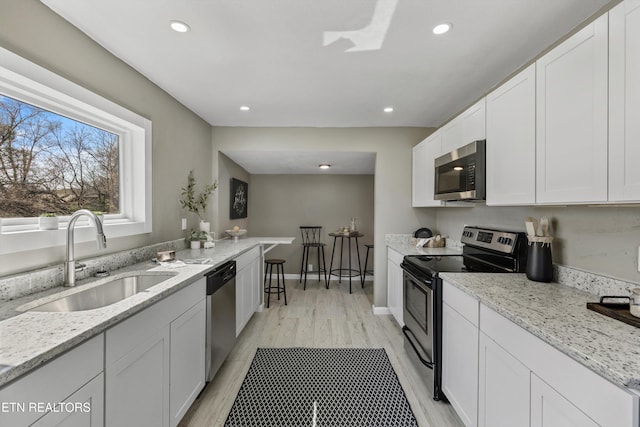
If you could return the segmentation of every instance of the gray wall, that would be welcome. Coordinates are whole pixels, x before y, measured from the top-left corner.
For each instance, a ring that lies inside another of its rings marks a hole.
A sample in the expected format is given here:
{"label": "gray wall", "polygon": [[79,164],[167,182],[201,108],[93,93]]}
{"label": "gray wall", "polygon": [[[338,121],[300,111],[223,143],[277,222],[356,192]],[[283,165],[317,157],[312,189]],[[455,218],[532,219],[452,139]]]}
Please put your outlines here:
{"label": "gray wall", "polygon": [[524,219],[529,216],[538,217],[546,214],[552,222],[551,232],[555,239],[552,245],[553,259],[555,263],[624,280],[640,283],[640,275],[637,264],[638,250],[640,243],[640,207],[634,206],[622,207],[618,206],[600,207],[578,206],[556,207],[489,207],[480,205],[472,208],[439,208],[437,215],[437,227],[440,232],[458,238],[464,225],[493,225],[518,229],[524,231]]}
{"label": "gray wall", "polygon": [[[342,226],[349,226],[350,217],[355,217],[358,229],[365,236],[359,239],[359,247],[362,263],[364,263],[364,243],[374,243],[374,175],[252,175],[250,193],[249,215],[251,220],[251,235],[260,236],[295,236],[296,240],[293,245],[280,245],[269,252],[267,257],[285,259],[285,273],[299,273],[302,259],[300,225],[322,225],[321,241],[327,244],[325,250],[326,264],[328,270],[334,238],[327,235]],[[317,269],[317,253],[314,249],[310,254],[309,261]],[[357,267],[355,241],[352,240],[352,265]],[[345,265],[347,261],[347,242],[345,239],[344,252]],[[333,265],[337,269],[338,261],[337,257]],[[339,252],[336,246],[336,258]]]}
{"label": "gray wall", "polygon": [[231,201],[230,186],[232,177],[248,183],[249,198],[254,194],[254,189],[251,183],[251,175],[243,168],[223,154],[218,152],[219,165],[218,172],[218,179],[219,187],[217,193],[217,209],[214,210],[217,212],[217,229],[219,233],[218,238],[226,237],[224,230],[231,229],[235,226],[250,230],[249,222],[252,217],[250,210],[252,202],[249,199],[248,206],[247,218],[239,219],[230,219],[230,209]]}
{"label": "gray wall", "polygon": [[[190,226],[197,226],[196,219],[182,211],[179,205],[180,188],[186,184],[188,171],[193,168],[198,184],[210,181],[212,176],[211,157],[211,128],[208,124],[133,69],[115,57],[57,15],[37,0],[0,0],[0,46],[5,48],[151,120],[153,128],[153,233],[109,240],[108,251],[116,251],[179,238],[186,234],[180,228],[180,217],[189,217]],[[63,246],[46,250],[22,252],[0,257],[0,275],[26,270],[63,261]],[[79,245],[75,255],[81,258],[97,253],[94,241]]]}
{"label": "gray wall", "polygon": [[[411,207],[411,166],[412,147],[422,140],[434,130],[430,128],[251,128],[213,127],[213,150],[268,150],[279,151],[312,149],[316,150],[345,151],[359,151],[376,153],[376,160],[374,190],[374,243],[376,247],[374,267],[376,271],[374,286],[374,306],[386,306],[386,255],[384,238],[387,233],[410,233],[422,225],[431,226],[435,224],[435,210],[415,209]],[[214,174],[218,174],[219,162],[216,155],[213,166]],[[251,197],[253,185],[249,190]]]}

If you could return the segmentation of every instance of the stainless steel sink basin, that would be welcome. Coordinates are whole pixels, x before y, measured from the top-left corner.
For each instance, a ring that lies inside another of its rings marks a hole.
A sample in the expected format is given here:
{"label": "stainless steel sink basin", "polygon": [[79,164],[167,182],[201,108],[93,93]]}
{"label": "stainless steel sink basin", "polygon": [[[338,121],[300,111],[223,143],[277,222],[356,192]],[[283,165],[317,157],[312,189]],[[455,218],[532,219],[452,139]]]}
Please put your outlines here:
{"label": "stainless steel sink basin", "polygon": [[114,279],[98,286],[74,293],[50,302],[34,307],[28,311],[54,312],[68,312],[89,310],[104,307],[113,304],[138,293],[146,290],[176,275],[169,273],[167,274],[140,274]]}

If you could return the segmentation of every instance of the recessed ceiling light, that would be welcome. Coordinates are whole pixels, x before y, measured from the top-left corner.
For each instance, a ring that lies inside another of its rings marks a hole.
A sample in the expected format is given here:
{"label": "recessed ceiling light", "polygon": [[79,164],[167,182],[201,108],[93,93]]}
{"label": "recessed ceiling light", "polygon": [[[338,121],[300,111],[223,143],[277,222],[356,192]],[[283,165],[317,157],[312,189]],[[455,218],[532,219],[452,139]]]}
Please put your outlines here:
{"label": "recessed ceiling light", "polygon": [[190,31],[190,26],[185,23],[180,21],[174,20],[170,22],[170,25],[173,30],[177,32],[184,33]]}
{"label": "recessed ceiling light", "polygon": [[453,25],[449,23],[441,23],[443,24],[436,25],[432,30],[434,34],[439,35],[443,34],[447,32],[451,29]]}
{"label": "recessed ceiling light", "polygon": [[332,166],[331,165],[326,163],[321,163],[323,164],[319,164],[319,168],[322,169],[328,169]]}
{"label": "recessed ceiling light", "polygon": [[460,166],[455,166],[454,165],[453,170],[459,171],[462,171],[464,168]]}
{"label": "recessed ceiling light", "polygon": [[249,111],[250,109],[250,107],[248,106],[244,106],[244,105],[240,107],[240,110],[243,111]]}
{"label": "recessed ceiling light", "polygon": [[394,111],[394,108],[392,107],[386,107],[382,110],[386,113],[390,113]]}

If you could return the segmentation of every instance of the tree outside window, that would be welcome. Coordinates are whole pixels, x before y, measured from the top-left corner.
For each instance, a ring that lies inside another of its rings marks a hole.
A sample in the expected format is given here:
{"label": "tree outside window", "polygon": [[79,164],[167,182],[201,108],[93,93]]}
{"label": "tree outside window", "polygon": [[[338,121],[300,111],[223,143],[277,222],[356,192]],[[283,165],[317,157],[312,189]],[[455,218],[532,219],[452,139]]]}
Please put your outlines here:
{"label": "tree outside window", "polygon": [[60,215],[68,215],[81,208],[113,214],[119,212],[119,135],[71,119],[15,99],[0,95],[0,217],[7,218],[34,217],[46,212],[51,212]]}

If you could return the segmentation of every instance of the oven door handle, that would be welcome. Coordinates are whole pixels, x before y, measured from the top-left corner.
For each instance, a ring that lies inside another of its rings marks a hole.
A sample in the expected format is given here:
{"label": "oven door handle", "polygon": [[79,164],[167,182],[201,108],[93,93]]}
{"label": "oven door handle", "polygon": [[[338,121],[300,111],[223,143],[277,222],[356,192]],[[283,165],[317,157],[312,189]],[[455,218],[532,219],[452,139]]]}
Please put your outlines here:
{"label": "oven door handle", "polygon": [[405,336],[415,352],[420,361],[430,369],[433,369],[433,363],[434,362],[425,360],[421,355],[416,346],[414,343],[414,340],[417,341],[413,332],[405,326],[403,326],[402,331]]}

